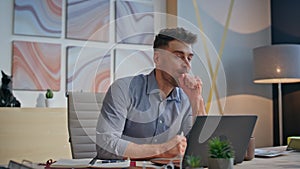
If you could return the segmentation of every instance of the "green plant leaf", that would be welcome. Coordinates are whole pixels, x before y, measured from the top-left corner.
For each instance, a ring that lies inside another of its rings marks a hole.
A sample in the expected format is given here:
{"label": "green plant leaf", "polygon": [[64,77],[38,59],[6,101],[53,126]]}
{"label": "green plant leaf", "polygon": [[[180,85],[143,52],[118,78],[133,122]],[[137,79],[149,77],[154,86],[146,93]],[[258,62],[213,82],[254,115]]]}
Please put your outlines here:
{"label": "green plant leaf", "polygon": [[53,98],[53,94],[54,95],[51,89],[47,89],[45,96],[47,99]]}
{"label": "green plant leaf", "polygon": [[233,158],[234,154],[234,153],[231,146],[229,141],[225,140],[226,141],[222,141],[217,137],[215,137],[210,140],[209,141],[209,147],[210,157],[213,158],[223,158],[227,159],[229,158]]}
{"label": "green plant leaf", "polygon": [[186,162],[188,166],[192,168],[196,168],[201,166],[201,157],[197,156],[190,155],[186,157]]}

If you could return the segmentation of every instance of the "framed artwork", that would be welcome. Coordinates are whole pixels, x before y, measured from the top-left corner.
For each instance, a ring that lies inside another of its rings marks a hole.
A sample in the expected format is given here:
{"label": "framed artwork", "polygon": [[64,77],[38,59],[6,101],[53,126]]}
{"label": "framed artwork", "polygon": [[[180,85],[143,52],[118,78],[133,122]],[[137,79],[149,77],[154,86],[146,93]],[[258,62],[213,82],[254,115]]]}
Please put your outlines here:
{"label": "framed artwork", "polygon": [[66,34],[67,38],[74,39],[94,41],[101,41],[105,42],[109,41],[109,33],[110,11],[110,0],[91,0],[87,1],[77,0],[67,0],[67,7],[66,30]]}
{"label": "framed artwork", "polygon": [[144,1],[121,0],[123,1],[116,1],[116,39],[117,43],[134,44],[143,44],[147,45],[152,44],[154,35],[154,9],[152,0]]}
{"label": "framed artwork", "polygon": [[62,0],[14,0],[14,34],[27,35],[39,36],[54,37],[61,37],[62,29],[61,31],[62,23]]}
{"label": "framed artwork", "polygon": [[[153,59],[153,54],[152,49],[142,50],[119,49],[118,49],[115,49],[115,75],[115,79],[116,79],[128,76],[132,76],[140,74],[145,74],[151,72],[154,67]],[[135,65],[133,66],[127,66],[129,65]]]}
{"label": "framed artwork", "polygon": [[15,41],[13,43],[13,61],[12,65],[13,69],[12,71],[13,79],[13,88],[23,90],[46,90],[49,88],[56,91],[60,91],[60,85],[61,73],[60,75],[61,67],[61,45],[59,44],[41,43],[37,42]]}
{"label": "framed artwork", "polygon": [[110,84],[110,73],[111,69],[110,68],[111,62],[110,51],[103,49],[88,47],[79,47],[71,46],[67,48],[67,91],[73,91],[96,92],[106,92]]}

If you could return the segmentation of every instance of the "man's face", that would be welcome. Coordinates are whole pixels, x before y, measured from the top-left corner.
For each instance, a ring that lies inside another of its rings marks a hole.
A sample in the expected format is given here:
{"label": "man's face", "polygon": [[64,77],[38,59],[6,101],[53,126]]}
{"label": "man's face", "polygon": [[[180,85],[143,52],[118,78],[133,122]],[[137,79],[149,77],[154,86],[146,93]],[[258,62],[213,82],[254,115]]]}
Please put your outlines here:
{"label": "man's face", "polygon": [[185,74],[189,72],[191,68],[191,62],[193,55],[192,49],[191,45],[177,40],[172,40],[174,41],[170,41],[168,47],[164,49],[158,49],[155,57],[154,59],[156,66],[157,69],[160,69],[167,73],[177,82],[178,82],[178,78],[183,74]]}

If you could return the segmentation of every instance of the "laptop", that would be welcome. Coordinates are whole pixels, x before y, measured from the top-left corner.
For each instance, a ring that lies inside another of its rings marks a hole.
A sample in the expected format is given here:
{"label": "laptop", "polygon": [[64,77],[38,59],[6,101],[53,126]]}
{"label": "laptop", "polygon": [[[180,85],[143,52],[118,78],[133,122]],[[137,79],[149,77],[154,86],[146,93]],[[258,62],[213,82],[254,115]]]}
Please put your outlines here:
{"label": "laptop", "polygon": [[222,140],[228,140],[231,144],[234,151],[234,164],[243,162],[244,158],[248,145],[251,136],[257,119],[257,115],[230,115],[216,116],[210,115],[208,116],[198,116],[194,124],[187,137],[187,148],[183,160],[183,165],[186,166],[186,156],[190,155],[199,156],[201,157],[201,163],[202,167],[207,167],[208,163],[209,151],[208,142],[211,138],[218,137]]}

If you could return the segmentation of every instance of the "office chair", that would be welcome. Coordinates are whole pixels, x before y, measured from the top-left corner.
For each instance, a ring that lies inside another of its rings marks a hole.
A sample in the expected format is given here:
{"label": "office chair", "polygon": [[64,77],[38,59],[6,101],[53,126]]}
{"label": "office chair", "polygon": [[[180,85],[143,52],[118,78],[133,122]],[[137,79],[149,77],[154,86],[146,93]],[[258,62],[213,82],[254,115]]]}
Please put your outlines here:
{"label": "office chair", "polygon": [[69,140],[71,147],[72,156],[74,159],[87,158],[94,158],[96,155],[96,128],[98,117],[100,113],[105,93],[80,92],[67,92],[68,104],[68,122]]}

